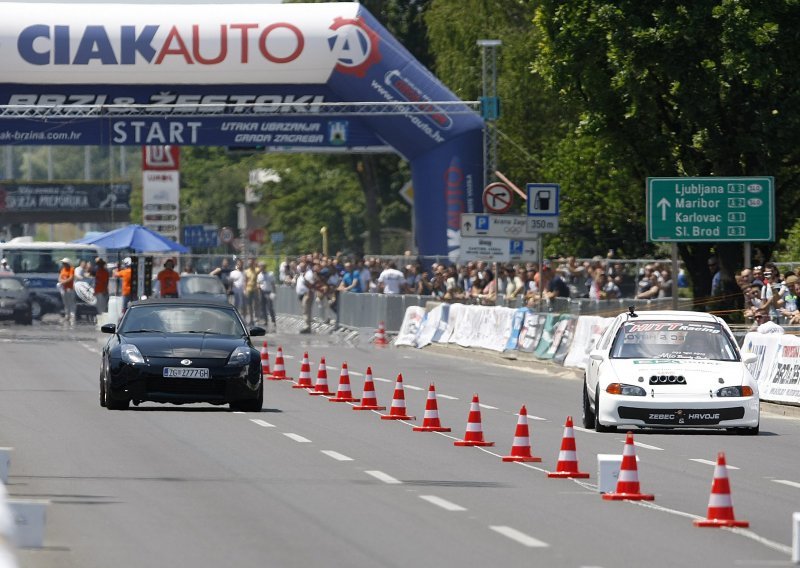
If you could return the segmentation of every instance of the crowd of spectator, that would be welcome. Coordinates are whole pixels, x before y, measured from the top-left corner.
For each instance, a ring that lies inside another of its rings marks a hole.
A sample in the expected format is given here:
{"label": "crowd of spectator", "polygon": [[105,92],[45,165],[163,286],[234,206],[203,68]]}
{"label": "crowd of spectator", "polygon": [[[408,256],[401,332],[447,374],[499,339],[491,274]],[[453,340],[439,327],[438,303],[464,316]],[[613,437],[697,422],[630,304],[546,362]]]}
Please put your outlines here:
{"label": "crowd of spectator", "polygon": [[[798,295],[800,291],[800,268],[782,273],[775,263],[768,262],[763,265],[742,269],[735,274],[736,281],[744,296],[744,307],[743,314],[745,321],[755,327],[769,321],[782,325],[800,325],[800,311],[798,311]],[[712,287],[716,286],[719,279],[719,270],[716,257],[711,257],[709,261],[709,268],[712,273]]]}

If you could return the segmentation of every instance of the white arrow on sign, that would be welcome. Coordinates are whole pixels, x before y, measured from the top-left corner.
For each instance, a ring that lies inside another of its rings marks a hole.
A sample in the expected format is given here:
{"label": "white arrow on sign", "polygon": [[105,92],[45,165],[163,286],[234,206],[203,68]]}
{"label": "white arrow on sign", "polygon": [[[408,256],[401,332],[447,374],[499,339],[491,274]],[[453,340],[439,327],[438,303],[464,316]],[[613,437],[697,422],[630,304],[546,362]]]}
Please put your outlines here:
{"label": "white arrow on sign", "polygon": [[666,219],[667,207],[671,207],[671,206],[670,202],[665,198],[663,198],[657,203],[657,207],[661,207],[662,209],[662,221],[666,221]]}

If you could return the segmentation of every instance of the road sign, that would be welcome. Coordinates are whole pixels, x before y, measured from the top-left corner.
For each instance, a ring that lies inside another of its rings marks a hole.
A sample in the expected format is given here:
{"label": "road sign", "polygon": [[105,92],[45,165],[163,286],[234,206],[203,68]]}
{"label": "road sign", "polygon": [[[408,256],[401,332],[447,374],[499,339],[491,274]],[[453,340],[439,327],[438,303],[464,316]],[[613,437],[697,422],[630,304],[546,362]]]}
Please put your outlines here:
{"label": "road sign", "polygon": [[530,216],[550,216],[557,217],[559,214],[559,204],[560,184],[547,183],[526,183],[527,199],[527,214]]}
{"label": "road sign", "polygon": [[460,261],[481,260],[489,262],[532,262],[538,259],[537,240],[515,239],[496,237],[462,237],[461,244]]}
{"label": "road sign", "polygon": [[513,207],[513,197],[512,190],[505,184],[499,182],[495,182],[486,186],[482,195],[484,208],[490,213],[506,213]]}
{"label": "road sign", "polygon": [[185,246],[201,248],[214,248],[219,245],[218,234],[218,228],[214,225],[188,225],[183,227],[183,238],[182,242]]}
{"label": "road sign", "polygon": [[233,240],[235,235],[232,229],[228,227],[223,227],[219,232],[219,239],[222,243],[226,244],[230,244]]}
{"label": "road sign", "polygon": [[647,178],[647,228],[648,240],[664,242],[774,241],[775,235],[774,208],[774,177],[749,177]]}
{"label": "road sign", "polygon": [[541,218],[518,215],[499,215],[464,213],[461,216],[461,237],[476,237],[480,236],[518,238],[535,238],[539,233],[550,232],[558,232],[558,218]]}

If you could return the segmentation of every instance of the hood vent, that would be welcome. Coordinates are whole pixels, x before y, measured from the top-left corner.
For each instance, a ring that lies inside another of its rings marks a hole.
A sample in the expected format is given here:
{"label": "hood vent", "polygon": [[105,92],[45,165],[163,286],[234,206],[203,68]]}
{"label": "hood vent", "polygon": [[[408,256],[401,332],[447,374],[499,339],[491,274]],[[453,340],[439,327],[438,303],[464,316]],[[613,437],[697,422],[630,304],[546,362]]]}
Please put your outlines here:
{"label": "hood vent", "polygon": [[669,384],[686,385],[686,381],[684,376],[680,375],[654,375],[650,377],[649,382],[650,385],[664,385]]}

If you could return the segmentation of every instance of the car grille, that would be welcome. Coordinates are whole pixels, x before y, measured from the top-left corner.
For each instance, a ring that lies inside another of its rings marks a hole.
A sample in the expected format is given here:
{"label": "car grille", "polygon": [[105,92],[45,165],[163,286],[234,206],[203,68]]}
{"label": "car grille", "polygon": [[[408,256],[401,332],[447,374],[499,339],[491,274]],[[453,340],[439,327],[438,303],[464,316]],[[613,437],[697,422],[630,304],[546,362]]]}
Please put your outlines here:
{"label": "car grille", "polygon": [[663,385],[667,384],[686,385],[686,380],[684,376],[680,375],[654,375],[650,377],[649,382],[650,385]]}
{"label": "car grille", "polygon": [[649,409],[622,406],[618,408],[618,413],[621,419],[628,419],[639,420],[650,425],[673,425],[694,426],[715,425],[720,423],[720,421],[742,419],[746,413],[744,407],[705,409]]}
{"label": "car grille", "polygon": [[146,381],[146,391],[151,394],[184,395],[213,396],[223,397],[226,393],[227,381],[223,379],[173,379],[158,377],[149,377]]}

